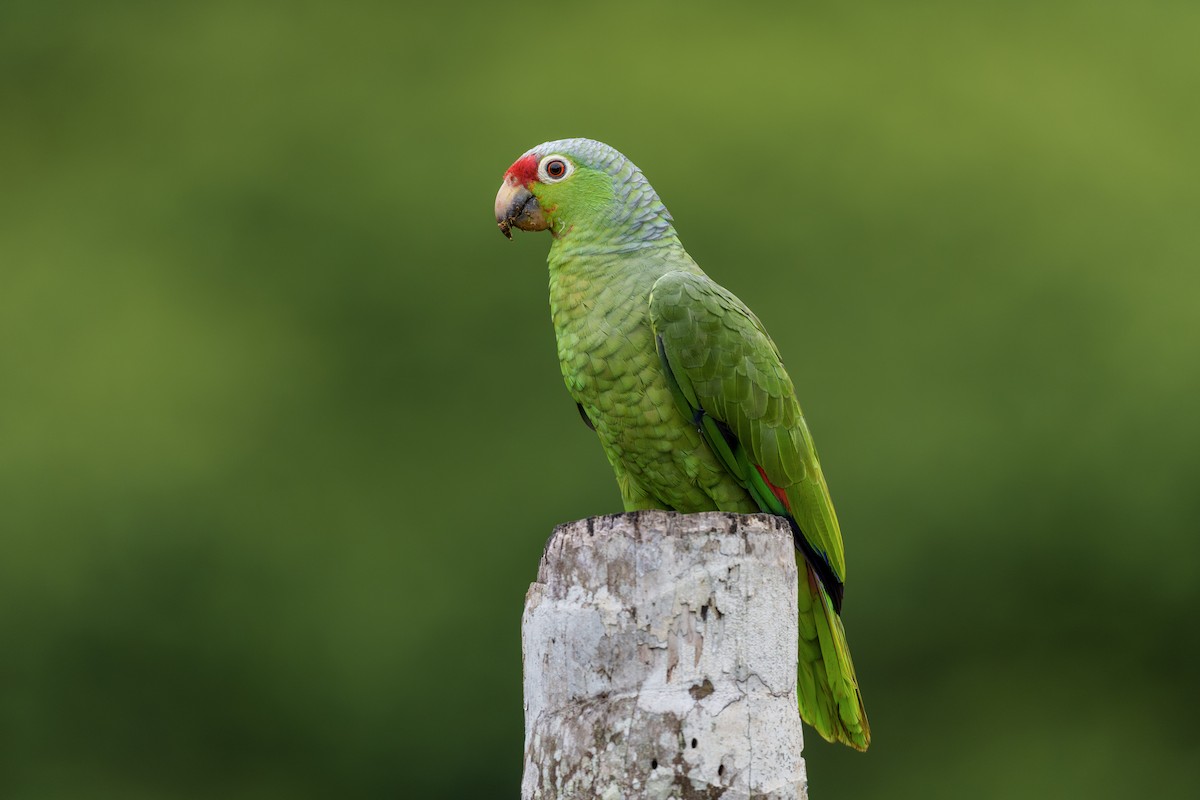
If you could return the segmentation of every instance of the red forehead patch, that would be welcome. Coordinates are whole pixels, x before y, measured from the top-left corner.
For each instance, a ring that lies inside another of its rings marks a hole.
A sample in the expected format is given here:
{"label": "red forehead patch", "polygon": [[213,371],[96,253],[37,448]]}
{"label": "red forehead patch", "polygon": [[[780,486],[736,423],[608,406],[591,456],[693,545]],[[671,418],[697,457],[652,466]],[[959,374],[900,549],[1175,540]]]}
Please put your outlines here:
{"label": "red forehead patch", "polygon": [[527,185],[537,179],[538,160],[535,155],[527,155],[516,161],[507,171],[504,177],[507,182],[517,181],[522,185]]}

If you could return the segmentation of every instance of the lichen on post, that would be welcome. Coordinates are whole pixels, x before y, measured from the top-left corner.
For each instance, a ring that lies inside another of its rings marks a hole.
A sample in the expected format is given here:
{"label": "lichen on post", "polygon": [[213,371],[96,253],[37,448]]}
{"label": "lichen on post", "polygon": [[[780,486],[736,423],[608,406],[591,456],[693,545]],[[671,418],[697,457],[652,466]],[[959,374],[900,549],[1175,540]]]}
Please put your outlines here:
{"label": "lichen on post", "polygon": [[807,788],[795,684],[797,649],[797,577],[791,531],[786,522],[770,516],[719,513],[683,514],[645,511],[586,519],[558,526],[548,543],[536,579],[528,591],[522,625],[525,704],[525,751],[522,800],[717,798],[724,800],[805,800]]}

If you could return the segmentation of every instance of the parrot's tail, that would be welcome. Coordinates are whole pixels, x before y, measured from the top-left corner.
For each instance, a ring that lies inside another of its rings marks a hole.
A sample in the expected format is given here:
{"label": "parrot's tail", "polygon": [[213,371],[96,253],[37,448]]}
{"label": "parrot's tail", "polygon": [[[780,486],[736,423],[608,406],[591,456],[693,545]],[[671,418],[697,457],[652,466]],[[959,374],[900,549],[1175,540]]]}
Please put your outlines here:
{"label": "parrot's tail", "polygon": [[841,620],[819,579],[802,555],[797,551],[797,563],[801,575],[799,583],[799,649],[798,690],[800,712],[803,719],[828,741],[843,743],[864,752],[870,743],[870,730]]}

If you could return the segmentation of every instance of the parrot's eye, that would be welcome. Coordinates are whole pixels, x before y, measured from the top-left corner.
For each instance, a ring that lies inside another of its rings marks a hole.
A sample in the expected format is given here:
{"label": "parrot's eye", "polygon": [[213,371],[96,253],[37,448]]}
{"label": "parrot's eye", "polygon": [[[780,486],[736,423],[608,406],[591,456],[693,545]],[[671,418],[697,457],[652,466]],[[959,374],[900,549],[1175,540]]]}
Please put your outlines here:
{"label": "parrot's eye", "polygon": [[562,180],[571,174],[573,168],[570,162],[561,156],[556,155],[546,156],[541,163],[539,170],[541,180],[545,182],[557,182]]}

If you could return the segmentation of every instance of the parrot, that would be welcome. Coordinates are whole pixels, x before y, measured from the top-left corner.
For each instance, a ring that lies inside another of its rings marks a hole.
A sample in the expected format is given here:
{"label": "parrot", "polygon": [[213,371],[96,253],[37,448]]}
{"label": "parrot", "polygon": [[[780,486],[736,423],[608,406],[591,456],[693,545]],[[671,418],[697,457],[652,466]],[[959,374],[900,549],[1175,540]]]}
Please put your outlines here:
{"label": "parrot", "polygon": [[758,318],[740,299],[708,276],[684,249],[667,209],[639,168],[612,146],[582,137],[545,142],[527,151],[506,170],[494,204],[499,230],[511,241],[513,229],[549,232],[549,300],[562,377],[584,423],[595,432],[614,472],[625,510],[660,509],[685,513],[712,511],[773,514],[787,519],[793,534],[799,576],[797,693],[800,716],[826,740],[866,751],[871,734],[840,615],[844,593],[845,561],[840,528],[814,443],[777,347]]}

